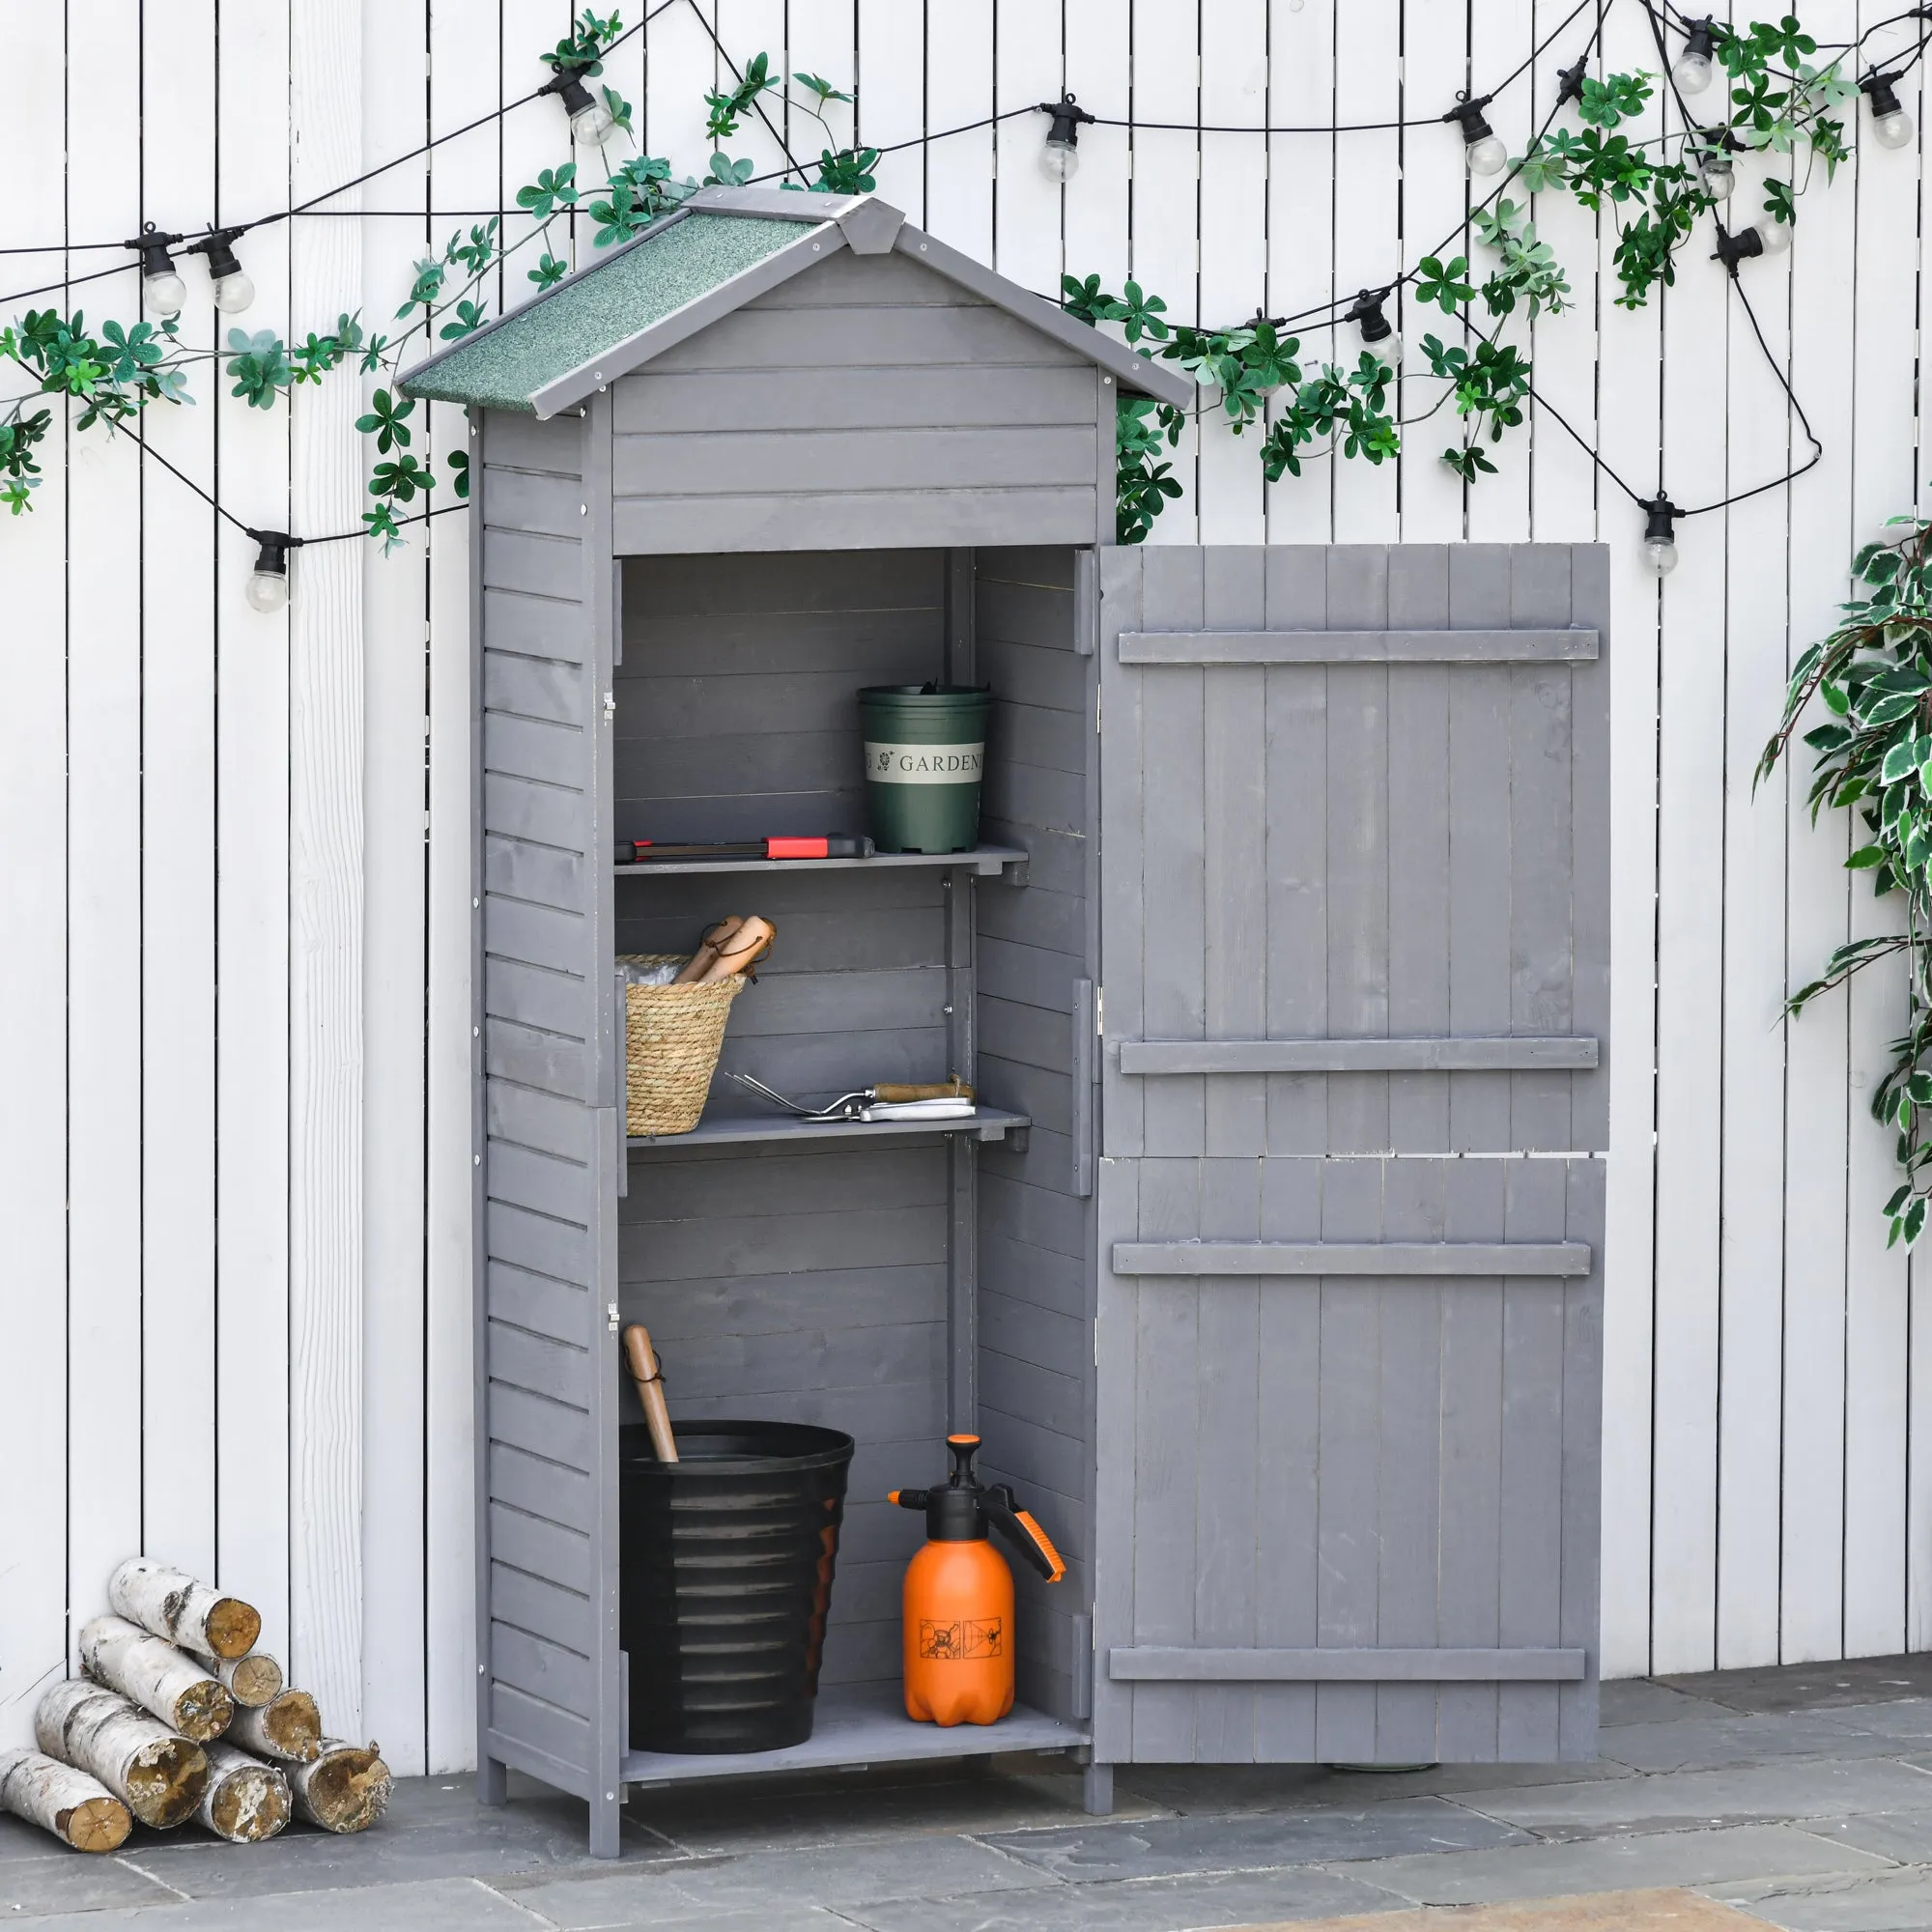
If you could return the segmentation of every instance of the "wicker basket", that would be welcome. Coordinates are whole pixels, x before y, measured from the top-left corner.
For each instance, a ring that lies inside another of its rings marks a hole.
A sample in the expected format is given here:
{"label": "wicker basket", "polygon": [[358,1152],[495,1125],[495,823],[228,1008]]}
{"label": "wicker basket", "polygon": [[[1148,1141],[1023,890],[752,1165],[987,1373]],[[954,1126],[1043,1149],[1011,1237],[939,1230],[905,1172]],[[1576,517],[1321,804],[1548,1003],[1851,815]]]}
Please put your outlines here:
{"label": "wicker basket", "polygon": [[[719,1057],[732,1001],[748,981],[743,975],[710,982],[657,986],[627,983],[625,1054],[627,1134],[635,1138],[690,1132],[700,1119]],[[634,965],[683,964],[685,955],[623,955],[622,963]]]}

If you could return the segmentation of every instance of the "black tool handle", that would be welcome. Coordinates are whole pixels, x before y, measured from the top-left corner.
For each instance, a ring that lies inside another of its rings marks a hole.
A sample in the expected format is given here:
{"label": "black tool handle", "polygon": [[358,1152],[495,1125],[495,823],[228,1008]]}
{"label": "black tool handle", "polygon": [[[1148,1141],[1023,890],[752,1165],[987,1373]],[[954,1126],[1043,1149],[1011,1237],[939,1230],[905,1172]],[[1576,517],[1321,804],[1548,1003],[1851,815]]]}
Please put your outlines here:
{"label": "black tool handle", "polygon": [[1032,1567],[1049,1582],[1058,1581],[1065,1573],[1065,1563],[1043,1529],[1030,1514],[1019,1507],[1011,1487],[1003,1484],[990,1487],[983,1495],[983,1507],[988,1518]]}

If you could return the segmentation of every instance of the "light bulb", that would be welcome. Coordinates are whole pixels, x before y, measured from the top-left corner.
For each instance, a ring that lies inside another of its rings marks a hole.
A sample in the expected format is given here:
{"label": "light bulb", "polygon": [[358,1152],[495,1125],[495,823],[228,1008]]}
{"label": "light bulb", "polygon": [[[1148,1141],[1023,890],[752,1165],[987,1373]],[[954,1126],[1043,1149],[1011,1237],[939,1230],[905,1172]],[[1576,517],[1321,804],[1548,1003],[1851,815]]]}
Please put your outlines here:
{"label": "light bulb", "polygon": [[1713,74],[1713,56],[1715,45],[1714,20],[1710,16],[1686,23],[1686,46],[1671,71],[1671,78],[1678,93],[1682,95],[1699,95],[1709,87]]}
{"label": "light bulb", "polygon": [[1674,519],[1681,513],[1667,497],[1661,494],[1658,497],[1642,503],[1647,518],[1642,548],[1646,565],[1660,580],[1673,571],[1678,561],[1678,553],[1674,538]]}
{"label": "light bulb", "polygon": [[1076,97],[1065,91],[1059,102],[1041,102],[1038,110],[1050,114],[1051,122],[1040,156],[1041,170],[1049,180],[1062,184],[1070,181],[1077,173],[1079,162],[1077,143],[1081,124],[1093,124],[1094,117],[1077,105]]}
{"label": "light bulb", "polygon": [[1789,250],[1792,241],[1792,226],[1786,222],[1767,219],[1758,224],[1755,231],[1759,239],[1761,253],[1766,256],[1782,255]]}
{"label": "light bulb", "polygon": [[614,125],[614,118],[607,106],[600,100],[593,99],[588,105],[571,116],[570,124],[573,136],[579,144],[590,146],[600,145],[609,135]]}
{"label": "light bulb", "polygon": [[1717,151],[1705,155],[1699,161],[1700,177],[1705,193],[1715,200],[1727,200],[1735,189],[1735,169],[1727,153]]}
{"label": "light bulb", "polygon": [[204,240],[196,243],[192,251],[204,254],[213,286],[213,292],[215,307],[225,313],[238,313],[249,306],[255,296],[255,285],[243,270],[232,245],[243,229],[212,231]]}
{"label": "light bulb", "polygon": [[285,571],[270,571],[258,569],[249,575],[243,591],[247,602],[257,612],[272,615],[286,609],[290,596],[288,581]]}
{"label": "light bulb", "polygon": [[1684,95],[1697,95],[1707,90],[1712,79],[1713,64],[1708,54],[1687,52],[1672,67],[1672,80],[1678,92]]}
{"label": "light bulb", "polygon": [[1898,151],[1911,143],[1915,130],[1915,126],[1911,115],[1900,106],[1876,115],[1872,124],[1874,137],[1883,148]]}
{"label": "light bulb", "polygon": [[232,272],[221,276],[214,281],[213,293],[214,305],[222,312],[232,314],[243,311],[252,303],[256,292],[251,278],[243,271],[238,269]]}
{"label": "light bulb", "polygon": [[1508,158],[1507,148],[1500,138],[1491,134],[1470,143],[1467,149],[1467,160],[1470,174],[1488,176],[1498,173],[1506,166]]}
{"label": "light bulb", "polygon": [[185,301],[186,288],[181,276],[170,268],[162,271],[146,274],[143,278],[143,299],[150,311],[163,317],[179,314]]}
{"label": "light bulb", "polygon": [[1361,289],[1354,303],[1342,320],[1357,325],[1365,350],[1378,359],[1392,372],[1400,373],[1402,355],[1401,338],[1385,312],[1384,303],[1394,292],[1389,287],[1377,290]]}
{"label": "light bulb", "polygon": [[244,596],[250,607],[260,613],[272,615],[284,610],[289,602],[288,553],[300,542],[284,532],[249,530],[248,534],[258,542],[258,554],[255,566],[244,586]]}

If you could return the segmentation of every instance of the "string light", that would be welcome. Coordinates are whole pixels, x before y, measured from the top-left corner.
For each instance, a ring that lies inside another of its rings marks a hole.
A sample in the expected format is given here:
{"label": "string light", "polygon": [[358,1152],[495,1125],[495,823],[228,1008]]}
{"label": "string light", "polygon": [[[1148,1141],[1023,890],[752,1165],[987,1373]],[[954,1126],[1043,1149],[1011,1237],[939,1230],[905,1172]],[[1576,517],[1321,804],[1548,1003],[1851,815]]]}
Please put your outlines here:
{"label": "string light", "polygon": [[594,96],[584,84],[582,66],[561,66],[551,81],[538,90],[539,94],[554,94],[560,99],[567,113],[573,137],[582,146],[598,146],[604,142],[614,127],[614,118],[608,106]]}
{"label": "string light", "polygon": [[1736,178],[1732,156],[1739,146],[1727,129],[1704,131],[1699,138],[1708,144],[1697,149],[1696,163],[1704,192],[1715,201],[1727,200],[1734,192]]}
{"label": "string light", "polygon": [[255,287],[235,254],[232,243],[246,230],[241,228],[215,229],[205,237],[189,244],[185,252],[204,254],[213,285],[213,297],[215,307],[224,313],[238,313],[246,309],[255,298]]}
{"label": "string light", "polygon": [[1873,116],[1872,129],[1874,137],[1883,148],[1897,150],[1909,145],[1915,131],[1913,119],[1900,103],[1893,84],[1902,77],[1902,72],[1869,72],[1858,82],[1860,90],[1866,95]]}
{"label": "string light", "polygon": [[258,557],[244,587],[245,599],[252,609],[264,614],[275,615],[287,608],[290,598],[288,561],[290,550],[299,547],[303,541],[285,532],[248,529],[245,533],[258,544]]}
{"label": "string light", "polygon": [[1065,91],[1058,103],[1041,103],[1039,110],[1052,116],[1051,123],[1040,156],[1041,169],[1048,179],[1063,184],[1074,178],[1079,166],[1077,141],[1079,125],[1094,123],[1095,116],[1077,106],[1074,95]]}
{"label": "string light", "polygon": [[1384,302],[1393,293],[1392,287],[1360,290],[1354,303],[1343,318],[1344,322],[1356,324],[1365,346],[1391,370],[1399,371],[1402,357],[1402,339],[1384,311]]}
{"label": "string light", "polygon": [[1507,162],[1508,154],[1504,143],[1496,136],[1482,111],[1494,98],[1490,95],[1462,98],[1460,104],[1441,117],[1444,122],[1460,122],[1465,144],[1465,156],[1471,175],[1488,176],[1500,172]]}
{"label": "string light", "polygon": [[1639,501],[1647,516],[1643,541],[1643,551],[1647,566],[1661,580],[1674,570],[1679,560],[1675,538],[1674,519],[1685,514],[1661,492],[1655,498]]}
{"label": "string light", "polygon": [[144,302],[151,311],[164,317],[178,314],[186,299],[186,286],[177,270],[170,250],[185,240],[181,235],[158,232],[153,223],[146,223],[141,236],[123,244],[139,253]]}
{"label": "string light", "polygon": [[1697,95],[1707,90],[1712,80],[1715,39],[1713,17],[1688,21],[1686,47],[1671,69],[1671,78],[1679,95]]}
{"label": "string light", "polygon": [[1735,278],[1741,260],[1784,254],[1791,247],[1792,230],[1788,223],[1774,220],[1732,233],[1719,220],[1716,225],[1717,247],[1711,259],[1721,261]]}

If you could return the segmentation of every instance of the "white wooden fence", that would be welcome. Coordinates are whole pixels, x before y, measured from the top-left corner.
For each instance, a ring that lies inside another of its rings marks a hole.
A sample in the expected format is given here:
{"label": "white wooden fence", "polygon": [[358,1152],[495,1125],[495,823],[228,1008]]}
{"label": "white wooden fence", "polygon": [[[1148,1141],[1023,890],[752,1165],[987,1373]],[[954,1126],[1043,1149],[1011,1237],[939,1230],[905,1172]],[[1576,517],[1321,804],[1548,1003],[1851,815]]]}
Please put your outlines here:
{"label": "white wooden fence", "polygon": [[[35,514],[0,527],[5,697],[0,704],[0,1402],[10,1457],[0,1494],[0,1746],[17,1741],[116,1558],[143,1548],[245,1592],[338,1732],[377,1735],[399,1770],[458,1768],[471,1758],[465,518],[442,518],[387,563],[357,543],[308,550],[286,621],[242,604],[252,548],[155,463],[96,434],[51,446]],[[1637,515],[1545,413],[1497,454],[1501,472],[1467,495],[1438,462],[1440,418],[1396,466],[1330,465],[1268,490],[1252,449],[1212,428],[1179,453],[1188,491],[1156,541],[1606,540],[1616,568],[1616,987],[1605,1563],[1605,1658],[1622,1674],[1892,1651],[1927,1642],[1932,1597],[1932,1327],[1875,1210],[1890,1184],[1889,1140],[1863,1109],[1899,1014],[1896,983],[1878,977],[1787,1027],[1778,997],[1838,940],[1888,919],[1847,885],[1843,822],[1811,830],[1782,779],[1753,800],[1748,772],[1776,713],[1784,667],[1845,593],[1844,559],[1918,488],[1919,156],[1875,151],[1807,201],[1792,257],[1745,266],[1769,334],[1827,442],[1824,462],[1797,485],[1682,526],[1683,564],[1662,593],[1639,566]],[[703,172],[703,92],[722,72],[712,43],[859,86],[864,139],[897,145],[1071,89],[1094,111],[1183,128],[1090,128],[1065,199],[1036,166],[1044,123],[1030,115],[888,155],[879,186],[916,220],[1039,291],[1067,270],[1137,276],[1183,318],[1294,311],[1388,278],[1458,220],[1465,192],[1456,131],[1199,132],[1430,116],[1513,70],[1570,12],[1560,0],[673,0],[611,62],[648,150]],[[564,0],[50,0],[0,19],[10,115],[3,246],[0,284],[21,292],[124,260],[78,244],[278,211],[528,93],[570,13]],[[1577,292],[1575,312],[1535,326],[1538,386],[1633,481],[1696,504],[1780,472],[1803,445],[1705,247],[1687,250],[1678,286],[1636,315],[1619,310],[1594,218],[1554,194],[1537,212]],[[305,334],[355,307],[384,327],[421,255],[567,155],[560,112],[529,103],[241,246],[260,295],[243,324]],[[353,380],[253,412],[203,367],[194,410],[152,414],[152,444],[256,526],[350,529],[362,504]],[[1582,18],[1490,111],[1515,151],[1551,100]],[[1657,65],[1637,0],[1616,0],[1606,33],[1612,67]],[[1840,41],[1894,9],[1865,0],[1805,0],[1811,31]],[[134,318],[131,273],[71,292],[90,314]],[[215,323],[198,281],[183,327],[210,347]],[[755,124],[731,149],[775,164],[777,143]],[[461,425],[438,411],[438,465]]]}

